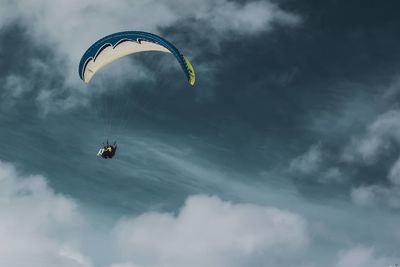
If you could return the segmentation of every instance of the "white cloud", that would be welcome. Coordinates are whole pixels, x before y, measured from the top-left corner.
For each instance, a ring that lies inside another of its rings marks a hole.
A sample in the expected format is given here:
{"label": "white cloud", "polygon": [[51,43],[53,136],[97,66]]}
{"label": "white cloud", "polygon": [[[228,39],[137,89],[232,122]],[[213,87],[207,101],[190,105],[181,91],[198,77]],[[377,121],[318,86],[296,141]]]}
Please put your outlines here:
{"label": "white cloud", "polygon": [[[340,159],[348,163],[362,163],[368,165],[376,164],[384,156],[390,155],[400,143],[400,119],[399,121],[400,110],[389,110],[379,116],[368,126],[364,135],[353,137],[350,143],[344,147],[343,152]],[[351,198],[354,204],[361,206],[366,206],[383,205],[392,208],[400,209],[400,159],[397,159],[387,172],[388,185],[375,185],[361,186],[357,188],[353,188],[351,192]]]}
{"label": "white cloud", "polygon": [[[47,185],[45,179],[41,176],[25,176],[18,173],[13,165],[1,162],[0,163],[0,266],[21,266],[40,267],[44,266],[79,267],[91,267],[90,262],[77,249],[74,245],[74,240],[69,234],[77,231],[83,222],[78,212],[76,203],[67,197],[54,193]],[[64,233],[66,237],[60,235],[54,236],[55,233]]]}
{"label": "white cloud", "polygon": [[384,256],[377,256],[373,248],[360,247],[356,247],[348,250],[342,251],[339,253],[337,262],[335,267],[372,267],[383,266],[381,267],[388,266],[395,260]]}
{"label": "white cloud", "polygon": [[[91,241],[86,231],[84,236],[81,228],[85,221],[74,200],[54,192],[46,183],[44,177],[36,175],[23,175],[11,164],[0,162],[0,248],[0,265],[12,267],[28,266],[33,267],[51,266],[58,267],[92,267],[96,266],[121,267],[138,267],[223,266],[306,266],[305,252],[311,240],[308,223],[302,216],[283,210],[259,205],[227,202],[215,197],[201,195],[189,197],[184,205],[177,213],[147,212],[137,216],[121,218],[114,226],[110,237],[106,231]],[[396,261],[391,258],[376,255],[373,249],[358,247],[339,253],[335,267],[386,266]],[[96,247],[99,241],[107,245],[99,250],[82,246]],[[98,260],[99,254],[109,253],[105,262]],[[92,260],[97,260],[98,265],[93,264]],[[83,251],[93,251],[90,255]]]}
{"label": "white cloud", "polygon": [[26,19],[33,34],[39,41],[54,44],[64,56],[70,56],[72,65],[76,66],[80,57],[88,46],[99,38],[112,32],[126,30],[142,30],[154,32],[159,32],[160,28],[175,25],[189,19],[196,19],[199,25],[202,25],[203,31],[196,31],[195,34],[205,34],[211,39],[224,39],[224,33],[231,32],[246,34],[252,34],[270,29],[273,23],[289,25],[297,25],[301,19],[296,15],[284,11],[269,1],[255,1],[242,4],[235,2],[224,0],[211,1],[175,0],[161,2],[153,0],[139,0],[134,2],[126,0],[112,1],[102,0],[98,1],[92,0],[80,1],[76,0],[56,2],[48,0],[31,1],[27,0],[17,1],[10,1],[2,6],[2,12],[9,14],[0,21],[0,26],[14,21],[8,17],[14,16],[14,19]]}
{"label": "white cloud", "polygon": [[130,263],[127,263],[123,264],[114,264],[110,266],[112,267],[141,267],[141,266],[134,264]]}
{"label": "white cloud", "polygon": [[354,204],[358,205],[359,206],[370,206],[374,204],[376,200],[375,198],[375,194],[372,189],[371,187],[360,187],[356,188],[353,188],[351,192],[351,198]]}
{"label": "white cloud", "polygon": [[[218,44],[220,40],[230,38],[230,33],[249,35],[272,29],[274,24],[281,24],[290,26],[299,24],[300,19],[297,15],[284,11],[275,4],[269,1],[258,0],[245,3],[241,3],[225,0],[208,0],[204,1],[186,0],[171,0],[167,1],[145,0],[130,1],[126,0],[111,1],[103,0],[76,0],[62,1],[40,0],[34,1],[22,0],[20,1],[3,1],[0,13],[0,29],[5,26],[16,21],[25,23],[28,33],[32,35],[36,43],[51,48],[53,54],[64,61],[59,61],[65,80],[60,83],[64,89],[48,87],[42,88],[44,90],[37,99],[47,111],[58,111],[87,103],[81,100],[85,95],[84,86],[78,78],[77,70],[80,58],[84,52],[93,42],[102,37],[113,32],[128,30],[141,30],[159,33],[161,28],[186,24],[191,31],[187,31],[187,38],[194,39],[198,34],[209,40],[209,43]],[[190,56],[197,51],[189,46],[182,50]],[[65,100],[65,88],[68,88],[68,93],[72,95]],[[183,48],[184,44],[171,40],[179,47]],[[198,65],[196,69],[200,71],[207,68]],[[129,77],[136,77],[136,75],[129,75]],[[61,101],[54,101],[61,97]],[[200,43],[195,47],[201,47]],[[144,75],[139,75],[138,79]]]}
{"label": "white cloud", "polygon": [[248,204],[234,204],[222,201],[216,197],[196,196],[188,199],[185,205],[177,215],[166,213],[146,213],[138,217],[123,219],[115,226],[114,233],[117,240],[121,259],[125,259],[122,266],[220,266],[245,266],[251,263],[273,264],[279,261],[283,262],[305,248],[309,241],[306,221],[301,217],[295,214],[277,209]]}
{"label": "white cloud", "polygon": [[321,182],[330,183],[332,182],[337,183],[342,183],[344,180],[344,176],[340,169],[337,167],[331,167],[321,175],[321,179],[320,177]]}
{"label": "white cloud", "polygon": [[[93,260],[101,266],[121,267],[166,266],[245,266],[262,263],[279,264],[289,263],[297,257],[301,257],[302,253],[307,247],[310,241],[307,221],[299,215],[279,209],[251,204],[237,204],[223,201],[218,198],[201,195],[189,197],[178,214],[154,212],[147,212],[134,217],[120,219],[113,228],[111,237],[102,235],[106,244],[92,255],[87,253],[98,245],[86,239],[92,238],[89,233],[82,234],[89,220],[79,213],[77,204],[74,200],[54,192],[46,183],[44,177],[36,175],[23,175],[11,164],[0,162],[0,247],[0,266],[24,266],[35,267],[47,266],[62,267],[94,267]],[[106,262],[98,262],[99,253],[107,253]]]}
{"label": "white cloud", "polygon": [[302,155],[294,159],[290,162],[289,170],[295,173],[299,172],[302,174],[310,174],[315,172],[319,170],[323,161],[324,154],[319,144],[310,147],[308,151]]}
{"label": "white cloud", "polygon": [[3,110],[7,110],[11,108],[16,104],[16,100],[20,97],[24,95],[23,94],[32,89],[28,84],[28,83],[27,79],[19,75],[16,75],[12,74],[2,79],[0,79],[1,89],[1,96],[2,100],[1,103],[1,107]]}
{"label": "white cloud", "polygon": [[342,183],[345,181],[345,177],[340,168],[332,165],[331,156],[328,152],[323,150],[320,144],[315,144],[310,147],[308,151],[301,155],[293,159],[289,163],[289,170],[290,174],[297,178],[314,179],[321,184]]}
{"label": "white cloud", "polygon": [[[390,151],[392,147],[400,144],[400,122],[398,119],[400,114],[400,110],[390,110],[377,117],[368,127],[365,135],[358,138],[354,137],[351,142],[343,151],[342,160],[350,163],[355,162],[361,162],[365,164],[373,164],[377,162],[381,156]],[[361,186],[357,188],[353,188],[351,192],[351,199],[356,205],[363,206],[385,205],[391,208],[400,208],[400,159],[398,159],[391,167],[388,171],[387,178],[390,184],[386,186],[378,185]]]}
{"label": "white cloud", "polygon": [[391,208],[400,209],[400,188],[397,186],[391,187],[387,187],[376,185],[371,185],[369,186],[361,186],[357,188],[353,188],[351,192],[351,198],[354,204],[359,206],[368,207],[380,205],[384,205]]}
{"label": "white cloud", "polygon": [[[194,34],[206,34],[211,38],[216,38],[220,39],[224,37],[223,33],[232,32],[247,34],[251,34],[270,29],[274,23],[289,25],[296,25],[301,21],[297,15],[284,11],[270,1],[254,1],[242,3],[224,0],[208,0],[204,1],[184,0],[172,0],[163,2],[152,0],[142,0],[134,1],[122,0],[116,1],[96,0],[77,1],[79,0],[61,1],[40,0],[36,1],[23,0],[18,2],[10,1],[4,4],[2,10],[4,17],[0,22],[0,26],[12,21],[10,17],[27,19],[35,35],[46,41],[52,41],[62,46],[62,51],[73,55],[75,61],[93,41],[102,36],[111,32],[126,30],[142,30],[156,32],[162,27],[172,26],[188,19],[196,19],[207,33],[198,32]],[[220,34],[210,36],[210,29]]]}
{"label": "white cloud", "polygon": [[400,184],[400,159],[398,159],[393,165],[390,170],[389,173],[388,177],[391,182],[395,185],[399,186]]}
{"label": "white cloud", "polygon": [[400,122],[399,120],[400,110],[391,110],[377,117],[375,121],[368,127],[367,132],[364,136],[353,138],[350,144],[346,146],[343,152],[342,157],[343,160],[348,162],[361,161],[368,164],[375,163],[383,153],[385,153],[390,148],[393,143],[400,144]]}

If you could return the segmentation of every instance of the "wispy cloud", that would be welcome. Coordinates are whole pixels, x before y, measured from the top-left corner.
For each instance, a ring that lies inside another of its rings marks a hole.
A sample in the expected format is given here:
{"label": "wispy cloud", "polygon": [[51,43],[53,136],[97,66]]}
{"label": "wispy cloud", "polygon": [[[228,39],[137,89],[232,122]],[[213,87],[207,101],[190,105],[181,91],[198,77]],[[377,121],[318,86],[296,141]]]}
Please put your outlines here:
{"label": "wispy cloud", "polygon": [[294,172],[298,172],[302,174],[310,174],[319,170],[324,160],[324,156],[325,156],[321,149],[321,145],[317,144],[310,147],[308,151],[303,154],[292,160],[291,161],[289,167],[290,171]]}
{"label": "wispy cloud", "polygon": [[[77,68],[80,58],[84,52],[93,42],[102,37],[113,32],[127,30],[141,30],[159,33],[168,27],[187,28],[187,39],[200,41],[202,35],[208,43],[218,43],[222,40],[227,40],[231,34],[251,35],[270,30],[277,24],[291,26],[296,25],[301,21],[299,16],[283,10],[270,1],[254,1],[243,3],[225,0],[211,1],[190,1],[176,0],[161,2],[152,0],[148,1],[133,1],[121,0],[112,2],[103,0],[99,1],[90,0],[82,2],[77,0],[58,2],[43,0],[33,2],[24,0],[19,2],[9,1],[3,2],[0,14],[0,28],[6,28],[16,23],[21,24],[26,28],[25,33],[33,39],[25,46],[39,46],[49,50],[49,55],[61,60],[51,68],[57,67],[62,69],[57,88],[50,86],[40,88],[41,92],[37,99],[48,111],[57,111],[84,104],[78,99],[85,97],[83,87],[77,75]],[[197,44],[195,50],[190,46],[185,48],[186,53],[199,53],[205,45]],[[53,71],[49,67],[47,75],[52,77]],[[184,46],[182,42],[174,42],[179,47]],[[200,71],[207,68],[197,66]]]}
{"label": "wispy cloud", "polygon": [[[367,119],[364,119],[362,126],[358,125],[356,131],[346,124],[347,131],[346,135],[340,137],[342,143],[338,143],[327,141],[328,145],[324,146],[320,144],[311,146],[308,151],[290,161],[289,168],[291,175],[306,179],[312,179],[323,184],[333,182],[348,186],[351,201],[356,205],[362,207],[369,207],[384,206],[396,209],[400,207],[399,184],[400,178],[400,166],[397,149],[400,144],[400,123],[399,119],[400,111],[394,108],[381,110],[381,107],[376,110],[373,111]],[[350,117],[349,121],[355,121],[350,107],[346,107],[347,111],[340,115],[345,117],[340,120],[346,120],[346,117]],[[361,108],[359,106],[355,106],[355,111]],[[380,100],[377,106],[381,105]],[[361,110],[365,109],[362,105]],[[391,86],[388,91],[392,90]]]}
{"label": "wispy cloud", "polygon": [[376,162],[380,156],[389,150],[392,146],[392,144],[400,144],[400,122],[398,119],[400,114],[400,110],[389,110],[383,114],[379,115],[372,124],[369,125],[364,136],[354,137],[349,145],[344,148],[342,156],[342,160],[350,162],[359,161],[369,164],[372,164]]}
{"label": "wispy cloud", "polygon": [[[191,1],[174,0],[166,2],[148,1],[141,0],[133,2],[125,0],[111,2],[103,0],[99,1],[90,0],[83,2],[75,0],[61,3],[57,3],[47,0],[41,0],[34,3],[30,1],[21,1],[17,3],[9,1],[2,8],[3,18],[7,18],[0,21],[3,26],[11,22],[10,17],[16,19],[25,19],[34,35],[38,37],[48,37],[42,40],[46,42],[50,41],[62,47],[62,52],[67,53],[75,59],[80,56],[84,49],[97,38],[114,31],[132,29],[154,31],[158,32],[162,28],[173,26],[178,23],[191,23],[185,20],[194,19],[206,29],[213,29],[220,34],[209,36],[210,38],[225,39],[223,33],[232,33],[252,34],[271,29],[274,23],[288,25],[296,25],[301,21],[298,15],[283,10],[270,1],[254,1],[242,3],[224,0],[212,1]],[[195,34],[207,34],[201,32]]]}
{"label": "wispy cloud", "polygon": [[360,247],[355,247],[350,249],[341,251],[338,255],[337,263],[333,266],[338,267],[368,267],[385,266],[389,266],[396,262],[395,259],[389,257],[383,256],[378,256],[373,248],[358,246]]}
{"label": "wispy cloud", "polygon": [[335,166],[335,163],[331,160],[332,156],[325,150],[321,144],[313,144],[307,151],[301,155],[293,159],[289,163],[289,173],[297,179],[313,180],[320,183],[340,183],[344,182],[344,175],[339,167]]}
{"label": "wispy cloud", "polygon": [[[378,116],[371,124],[366,127],[366,132],[352,138],[349,144],[345,146],[341,155],[341,160],[351,165],[357,164],[361,164],[361,167],[377,165],[383,158],[387,160],[393,157],[395,149],[400,143],[400,121],[398,120],[400,113],[398,109],[392,109]],[[376,183],[367,183],[354,187],[351,191],[351,199],[356,205],[363,206],[370,206],[383,205],[392,208],[400,208],[400,191],[399,187],[400,165],[399,160],[394,160],[392,164],[385,164],[389,166],[383,170],[386,174],[381,172],[380,177],[376,177]]]}
{"label": "wispy cloud", "polygon": [[400,186],[400,159],[398,159],[392,166],[390,170],[389,171],[388,178],[391,183],[397,186]]}
{"label": "wispy cloud", "polygon": [[395,209],[400,209],[400,188],[397,186],[367,185],[369,186],[361,186],[351,189],[351,198],[354,204],[364,207],[369,207],[384,206]]}
{"label": "wispy cloud", "polygon": [[27,79],[20,75],[10,74],[12,75],[7,76],[0,80],[0,82],[3,86],[2,87],[1,99],[2,98],[1,105],[2,103],[1,107],[3,111],[8,110],[14,106],[20,97],[23,97],[25,93],[26,93],[33,89],[28,83]]}

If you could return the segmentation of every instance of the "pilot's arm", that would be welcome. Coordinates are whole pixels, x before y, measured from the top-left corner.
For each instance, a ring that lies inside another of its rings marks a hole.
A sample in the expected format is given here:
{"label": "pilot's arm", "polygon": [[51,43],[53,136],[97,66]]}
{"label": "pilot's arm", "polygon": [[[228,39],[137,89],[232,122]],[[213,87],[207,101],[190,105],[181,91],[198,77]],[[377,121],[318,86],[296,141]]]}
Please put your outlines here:
{"label": "pilot's arm", "polygon": [[104,151],[104,149],[102,148],[98,151],[97,156],[102,156],[102,155]]}

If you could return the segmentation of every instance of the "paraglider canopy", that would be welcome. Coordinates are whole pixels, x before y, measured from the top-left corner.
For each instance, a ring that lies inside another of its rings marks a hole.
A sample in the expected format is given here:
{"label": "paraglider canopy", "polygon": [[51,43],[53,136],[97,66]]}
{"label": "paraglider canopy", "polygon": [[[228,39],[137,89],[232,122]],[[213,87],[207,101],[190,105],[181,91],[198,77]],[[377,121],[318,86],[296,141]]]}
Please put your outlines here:
{"label": "paraglider canopy", "polygon": [[89,47],[82,57],[79,66],[79,76],[84,82],[89,83],[95,73],[104,66],[122,57],[135,53],[150,51],[159,51],[173,54],[179,63],[188,81],[193,86],[195,82],[195,73],[193,68],[187,57],[182,54],[176,47],[162,37],[151,33],[138,31],[126,31],[124,32],[120,32],[109,35],[99,40]]}

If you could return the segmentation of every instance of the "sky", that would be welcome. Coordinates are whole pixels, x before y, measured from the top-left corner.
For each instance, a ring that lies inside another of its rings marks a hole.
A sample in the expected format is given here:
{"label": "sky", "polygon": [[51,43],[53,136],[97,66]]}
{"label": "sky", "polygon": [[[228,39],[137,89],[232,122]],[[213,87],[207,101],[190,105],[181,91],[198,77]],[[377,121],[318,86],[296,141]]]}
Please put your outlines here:
{"label": "sky", "polygon": [[[185,266],[232,267],[369,267],[392,266],[400,261],[400,229],[400,103],[399,2],[392,0],[382,2],[367,0],[302,0],[175,0],[163,1],[147,0],[21,1],[0,0],[0,137],[2,141],[0,156],[0,265],[12,267],[181,267]],[[194,88],[188,85],[178,63],[171,55],[160,53],[143,53],[123,58],[106,66],[95,75],[90,84],[83,83],[78,76],[78,61],[89,46],[104,35],[127,30],[140,30],[159,34],[173,43],[191,60],[197,75]],[[106,139],[119,142],[115,159],[105,160],[95,155]]]}

